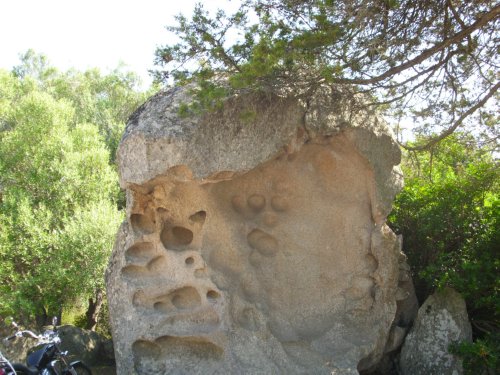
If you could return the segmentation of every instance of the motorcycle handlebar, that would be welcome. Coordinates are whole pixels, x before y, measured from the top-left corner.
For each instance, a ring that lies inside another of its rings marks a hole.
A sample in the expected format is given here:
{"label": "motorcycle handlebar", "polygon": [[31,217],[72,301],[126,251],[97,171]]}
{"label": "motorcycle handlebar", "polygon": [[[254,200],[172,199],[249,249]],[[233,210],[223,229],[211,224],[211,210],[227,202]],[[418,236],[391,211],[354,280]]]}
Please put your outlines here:
{"label": "motorcycle handlebar", "polygon": [[18,337],[23,337],[27,335],[28,336],[35,339],[41,339],[41,336],[37,335],[33,332],[28,330],[22,330],[24,331],[20,331],[16,332],[15,336]]}
{"label": "motorcycle handlebar", "polygon": [[22,330],[24,331],[19,331],[14,334],[14,335],[3,338],[4,342],[7,342],[16,338],[26,337],[30,337],[39,340],[41,340],[45,338],[42,336],[37,335],[33,332],[28,330]]}
{"label": "motorcycle handlebar", "polygon": [[[53,331],[47,331],[44,333],[39,335],[29,330],[19,330],[13,335],[8,337],[3,340],[5,343],[18,337],[29,337],[33,338],[37,340],[41,343],[48,343],[52,342],[57,344],[61,342],[55,330]],[[14,322],[11,324],[17,329],[20,327]]]}

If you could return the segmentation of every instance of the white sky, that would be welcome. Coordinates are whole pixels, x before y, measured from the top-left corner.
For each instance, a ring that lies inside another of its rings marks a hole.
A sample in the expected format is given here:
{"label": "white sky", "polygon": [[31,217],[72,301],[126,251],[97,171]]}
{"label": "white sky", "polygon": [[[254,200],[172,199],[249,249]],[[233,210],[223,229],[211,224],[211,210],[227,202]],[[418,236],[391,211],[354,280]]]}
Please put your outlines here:
{"label": "white sky", "polygon": [[[72,67],[81,70],[96,66],[105,72],[118,66],[120,61],[126,64],[128,68],[141,76],[146,85],[151,81],[146,70],[153,68],[154,52],[157,46],[167,44],[171,35],[165,30],[165,26],[174,24],[174,16],[180,13],[190,16],[197,0],[21,0],[0,0],[0,68],[9,69],[18,64],[20,54],[31,48],[46,55],[54,67],[64,70]],[[206,0],[202,2],[207,10],[220,8],[230,11],[236,9],[240,1],[236,0]]]}

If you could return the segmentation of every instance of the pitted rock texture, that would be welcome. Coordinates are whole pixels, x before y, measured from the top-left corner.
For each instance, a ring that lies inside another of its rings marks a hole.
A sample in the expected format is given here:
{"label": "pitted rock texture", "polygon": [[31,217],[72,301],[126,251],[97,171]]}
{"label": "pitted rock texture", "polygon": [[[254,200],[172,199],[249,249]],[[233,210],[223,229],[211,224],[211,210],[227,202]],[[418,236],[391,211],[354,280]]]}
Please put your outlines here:
{"label": "pitted rock texture", "polygon": [[[222,111],[202,118],[179,119],[176,108],[186,97],[182,90],[175,89],[150,99],[131,119],[119,149],[121,184],[127,191],[127,220],[121,227],[107,273],[108,297],[118,374],[201,374],[353,374],[376,365],[384,353],[389,338],[397,334],[394,322],[398,302],[408,297],[400,286],[405,271],[401,265],[401,242],[384,223],[394,196],[403,183],[398,169],[399,151],[389,132],[377,117],[346,106],[341,113],[334,104],[306,107],[297,102],[256,95],[229,100]],[[250,123],[241,120],[242,111],[254,111],[255,117]],[[321,95],[336,98],[332,89],[325,89]]]}
{"label": "pitted rock texture", "polygon": [[458,292],[449,287],[430,296],[419,309],[415,323],[407,337],[401,351],[400,364],[402,375],[456,375],[463,374],[462,362],[459,358],[449,352],[449,346],[453,343],[472,341],[472,330],[468,318],[465,302]]}

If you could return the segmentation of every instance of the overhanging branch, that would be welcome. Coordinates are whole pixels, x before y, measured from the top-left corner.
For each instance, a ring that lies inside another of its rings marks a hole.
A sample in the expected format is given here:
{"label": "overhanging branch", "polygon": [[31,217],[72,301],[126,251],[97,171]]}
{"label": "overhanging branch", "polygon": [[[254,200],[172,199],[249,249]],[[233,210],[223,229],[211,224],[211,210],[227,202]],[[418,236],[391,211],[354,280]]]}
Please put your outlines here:
{"label": "overhanging branch", "polygon": [[483,98],[470,108],[464,113],[448,128],[439,135],[428,140],[425,144],[416,146],[410,146],[400,143],[401,147],[409,151],[420,151],[427,150],[433,146],[437,143],[453,133],[463,122],[466,118],[473,114],[475,111],[484,106],[485,103],[497,92],[500,87],[500,82],[497,82],[488,92]]}
{"label": "overhanging branch", "polygon": [[346,84],[354,84],[367,85],[377,83],[402,72],[412,67],[421,63],[436,53],[460,41],[498,17],[500,14],[500,5],[498,5],[486,13],[471,25],[465,28],[451,37],[436,45],[423,51],[420,55],[408,61],[388,70],[384,73],[378,76],[367,79],[356,79],[342,78],[334,79],[335,83]]}

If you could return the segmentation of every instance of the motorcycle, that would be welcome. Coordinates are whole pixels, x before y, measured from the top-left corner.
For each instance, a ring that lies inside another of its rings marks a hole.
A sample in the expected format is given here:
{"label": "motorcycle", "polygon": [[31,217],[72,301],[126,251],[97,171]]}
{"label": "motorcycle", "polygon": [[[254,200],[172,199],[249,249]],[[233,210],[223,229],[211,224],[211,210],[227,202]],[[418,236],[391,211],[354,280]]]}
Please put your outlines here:
{"label": "motorcycle", "polygon": [[27,330],[19,330],[17,325],[13,323],[17,330],[15,334],[6,338],[7,341],[17,338],[26,337],[30,337],[38,340],[37,344],[32,352],[27,355],[26,365],[18,363],[13,363],[11,367],[16,371],[12,374],[25,375],[92,375],[91,369],[80,360],[68,362],[68,351],[61,351],[59,345],[61,342],[56,328],[57,320],[55,317],[52,322],[53,330],[46,330],[43,334],[38,335],[31,331]]}

